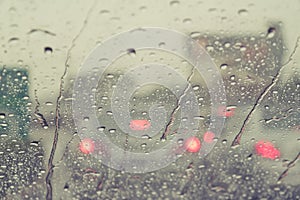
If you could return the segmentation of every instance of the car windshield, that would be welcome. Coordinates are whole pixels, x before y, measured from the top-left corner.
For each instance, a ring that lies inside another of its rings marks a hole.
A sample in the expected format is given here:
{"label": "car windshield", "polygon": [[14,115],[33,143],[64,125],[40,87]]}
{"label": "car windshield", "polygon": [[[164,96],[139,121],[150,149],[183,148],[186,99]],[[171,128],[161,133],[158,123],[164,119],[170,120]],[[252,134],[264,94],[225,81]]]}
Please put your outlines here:
{"label": "car windshield", "polygon": [[0,68],[0,199],[232,199],[300,199],[300,74],[300,25],[300,2],[296,0],[283,2],[278,0],[256,1],[200,1],[196,0],[186,1],[173,0],[167,1],[123,1],[119,0],[107,1],[16,1],[2,0],[0,4]]}

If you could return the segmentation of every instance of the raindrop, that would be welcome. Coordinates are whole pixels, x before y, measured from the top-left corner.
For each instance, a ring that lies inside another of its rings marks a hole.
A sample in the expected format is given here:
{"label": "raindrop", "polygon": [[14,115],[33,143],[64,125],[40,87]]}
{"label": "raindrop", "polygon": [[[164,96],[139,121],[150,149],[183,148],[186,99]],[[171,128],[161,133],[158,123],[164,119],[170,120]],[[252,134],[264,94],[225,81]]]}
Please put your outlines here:
{"label": "raindrop", "polygon": [[106,15],[110,13],[110,11],[108,10],[101,10],[100,13],[102,15]]}
{"label": "raindrop", "polygon": [[221,64],[220,67],[220,69],[224,70],[227,69],[228,65],[224,63],[225,64]]}
{"label": "raindrop", "polygon": [[264,105],[265,109],[268,109],[266,110],[270,109],[269,105],[265,105],[265,107]]}
{"label": "raindrop", "polygon": [[5,174],[3,173],[0,174],[0,179],[1,179],[5,178]]}
{"label": "raindrop", "polygon": [[96,129],[99,131],[104,131],[105,129],[105,127],[103,126],[101,126]]}
{"label": "raindrop", "polygon": [[205,165],[199,165],[198,169],[201,169],[205,168]]}
{"label": "raindrop", "polygon": [[116,129],[111,129],[110,128],[109,133],[115,133],[116,131]]}
{"label": "raindrop", "polygon": [[19,39],[20,38],[14,37],[12,38],[10,38],[8,42],[8,43],[13,45],[18,43]]}
{"label": "raindrop", "polygon": [[210,45],[207,45],[206,48],[206,50],[210,52],[214,51],[214,47]]}
{"label": "raindrop", "polygon": [[216,13],[217,9],[215,8],[210,8],[209,7],[208,12],[212,13]]}
{"label": "raindrop", "polygon": [[236,57],[235,62],[241,62],[241,58],[237,58]]}
{"label": "raindrop", "polygon": [[141,148],[144,148],[148,145],[146,143],[142,143],[141,146]]}
{"label": "raindrop", "polygon": [[230,42],[226,42],[225,44],[224,42],[224,47],[227,48],[228,48],[232,45],[231,44]]}
{"label": "raindrop", "polygon": [[188,118],[184,117],[182,119],[183,123],[184,122],[188,120]]}
{"label": "raindrop", "polygon": [[7,123],[1,123],[0,126],[5,127],[9,126],[8,125]]}
{"label": "raindrop", "polygon": [[147,7],[143,6],[142,5],[139,9],[143,12],[147,10]]}
{"label": "raindrop", "polygon": [[164,48],[165,45],[167,45],[163,42],[160,42],[159,45],[160,48]]}
{"label": "raindrop", "polygon": [[44,53],[48,55],[52,54],[53,50],[51,47],[44,47]]}
{"label": "raindrop", "polygon": [[248,15],[248,11],[245,9],[240,9],[238,12],[239,15],[242,16],[247,16]]}
{"label": "raindrop", "polygon": [[271,92],[274,94],[278,94],[278,91],[275,90]]}
{"label": "raindrop", "polygon": [[23,65],[23,60],[18,60],[17,63],[18,61],[18,65],[21,65],[19,66]]}
{"label": "raindrop", "polygon": [[184,142],[184,140],[182,138],[177,140],[177,144],[180,146],[183,146]]}
{"label": "raindrop", "polygon": [[201,36],[201,33],[199,32],[193,32],[189,35],[191,36],[189,37],[196,38]]}
{"label": "raindrop", "polygon": [[244,52],[245,50],[246,52],[246,47],[245,46],[241,46],[240,49],[240,51]]}
{"label": "raindrop", "polygon": [[106,77],[110,79],[114,78],[114,75],[112,74],[107,74],[107,76]]}
{"label": "raindrop", "polygon": [[195,85],[197,86],[193,86],[193,90],[199,90],[200,86],[199,88],[199,85]]}
{"label": "raindrop", "polygon": [[133,48],[129,48],[131,49],[127,49],[127,54],[131,56],[131,57],[135,57],[136,55],[136,50]]}
{"label": "raindrop", "polygon": [[15,13],[16,12],[16,8],[14,7],[10,7],[9,10],[10,13]]}
{"label": "raindrop", "polygon": [[189,24],[193,21],[189,18],[187,18],[183,20],[183,23],[188,24]]}
{"label": "raindrop", "polygon": [[30,146],[36,146],[36,148],[39,144],[39,141],[32,141],[30,144]]}
{"label": "raindrop", "polygon": [[52,102],[46,102],[45,105],[50,106],[54,105],[53,104]]}
{"label": "raindrop", "polygon": [[5,117],[5,113],[0,113],[0,119],[4,119]]}
{"label": "raindrop", "polygon": [[179,1],[175,0],[170,2],[170,6],[177,6],[181,3]]}
{"label": "raindrop", "polygon": [[65,183],[64,190],[67,191],[68,191],[69,187],[68,183]]}
{"label": "raindrop", "polygon": [[106,114],[108,115],[112,115],[112,112],[111,111],[107,111]]}
{"label": "raindrop", "polygon": [[195,116],[194,119],[197,120],[204,120],[206,118],[203,116]]}
{"label": "raindrop", "polygon": [[147,139],[151,140],[151,137],[148,135],[142,135],[141,138],[143,139]]}
{"label": "raindrop", "polygon": [[233,81],[229,84],[233,86],[237,84],[237,82],[235,81]]}
{"label": "raindrop", "polygon": [[274,37],[276,33],[276,29],[274,27],[270,27],[268,30],[267,34],[267,38],[273,38]]}

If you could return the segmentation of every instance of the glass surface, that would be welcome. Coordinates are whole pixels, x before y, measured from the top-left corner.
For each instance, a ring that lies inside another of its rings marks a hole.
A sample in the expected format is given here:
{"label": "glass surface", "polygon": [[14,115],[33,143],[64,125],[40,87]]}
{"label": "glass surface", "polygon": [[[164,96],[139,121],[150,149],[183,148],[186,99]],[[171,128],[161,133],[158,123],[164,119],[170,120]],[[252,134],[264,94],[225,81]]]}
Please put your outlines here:
{"label": "glass surface", "polygon": [[0,199],[300,199],[300,49],[300,2],[295,0],[283,2],[278,0],[256,1],[176,1],[136,1],[13,1],[0,1],[0,144]]}

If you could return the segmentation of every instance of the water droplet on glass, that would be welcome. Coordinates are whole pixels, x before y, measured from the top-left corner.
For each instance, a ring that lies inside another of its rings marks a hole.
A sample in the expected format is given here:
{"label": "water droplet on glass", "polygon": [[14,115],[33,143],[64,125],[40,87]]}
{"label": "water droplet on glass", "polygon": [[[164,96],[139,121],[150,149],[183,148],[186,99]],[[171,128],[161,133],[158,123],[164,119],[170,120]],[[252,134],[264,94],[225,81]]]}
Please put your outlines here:
{"label": "water droplet on glass", "polygon": [[138,9],[140,9],[140,11],[144,12],[145,10],[146,12],[147,8],[148,7],[142,6]]}
{"label": "water droplet on glass", "polygon": [[236,57],[235,62],[241,62],[242,59],[241,58],[237,58]]}
{"label": "water droplet on glass", "polygon": [[36,148],[39,144],[39,142],[37,141],[32,141],[30,144],[30,146],[36,146]]}
{"label": "water droplet on glass", "polygon": [[105,127],[103,126],[99,127],[96,129],[99,131],[104,131],[105,129]]}
{"label": "water droplet on glass", "polygon": [[5,175],[4,173],[0,173],[0,179],[2,179],[6,176]]}
{"label": "water droplet on glass", "polygon": [[235,81],[233,81],[229,84],[233,86],[237,84],[237,82]]}
{"label": "water droplet on glass", "polygon": [[276,29],[274,27],[270,27],[268,30],[267,34],[267,38],[273,38],[274,37],[276,33]]}
{"label": "water droplet on glass", "polygon": [[200,86],[199,88],[199,85],[195,85],[197,86],[193,86],[193,90],[199,90]]}
{"label": "water droplet on glass", "polygon": [[106,15],[110,13],[110,11],[108,10],[101,10],[99,13],[102,15]]}
{"label": "water droplet on glass", "polygon": [[9,10],[10,13],[15,13],[16,12],[16,8],[14,7],[10,7]]}
{"label": "water droplet on glass", "polygon": [[52,102],[46,102],[45,105],[50,106],[54,105],[53,104]]}
{"label": "water droplet on glass", "polygon": [[192,119],[199,120],[204,120],[206,118],[203,116],[196,116]]}
{"label": "water droplet on glass", "polygon": [[225,64],[221,64],[220,67],[220,69],[224,70],[227,69],[228,65],[224,63]]}
{"label": "water droplet on glass", "polygon": [[23,60],[18,60],[17,63],[18,61],[18,65],[23,65]]}
{"label": "water droplet on glass", "polygon": [[273,90],[272,93],[274,94],[278,94],[278,91],[277,90]]}
{"label": "water droplet on glass", "polygon": [[51,47],[44,47],[44,53],[48,55],[52,54],[53,50]]}
{"label": "water droplet on glass", "polygon": [[264,105],[265,109],[269,110],[268,109],[270,108],[269,105],[265,105],[265,107]]}
{"label": "water droplet on glass", "polygon": [[170,2],[170,6],[177,6],[181,3],[179,1],[175,0]]}
{"label": "water droplet on glass", "polygon": [[195,38],[199,37],[200,35],[201,37],[201,33],[199,32],[192,32],[190,35],[190,37]]}
{"label": "water droplet on glass", "polygon": [[245,50],[246,52],[246,47],[245,46],[241,46],[240,49],[240,51],[244,52]]}
{"label": "water droplet on glass", "polygon": [[5,113],[0,113],[0,119],[4,119],[5,117]]}
{"label": "water droplet on glass", "polygon": [[136,50],[132,48],[128,49],[127,50],[127,54],[131,56],[131,57],[135,57],[136,55]]}
{"label": "water droplet on glass", "polygon": [[164,42],[160,42],[159,45],[160,48],[163,48],[166,44]]}
{"label": "water droplet on glass", "polygon": [[214,47],[210,45],[207,45],[206,48],[206,50],[210,52],[214,51]]}
{"label": "water droplet on glass", "polygon": [[216,13],[217,11],[217,9],[215,8],[210,8],[209,7],[208,12],[212,13]]}
{"label": "water droplet on glass", "polygon": [[189,24],[193,21],[189,18],[187,18],[183,20],[183,23],[188,24]]}
{"label": "water droplet on glass", "polygon": [[5,127],[9,126],[8,125],[7,123],[1,123],[0,126]]}
{"label": "water droplet on glass", "polygon": [[14,38],[10,38],[8,42],[8,43],[13,45],[18,43],[19,42],[19,38],[13,37]]}
{"label": "water droplet on glass", "polygon": [[238,12],[239,15],[242,16],[247,16],[248,15],[248,11],[245,9],[240,9]]}
{"label": "water droplet on glass", "polygon": [[224,42],[224,47],[227,48],[228,48],[232,45],[231,44],[230,42],[226,42],[225,44]]}
{"label": "water droplet on glass", "polygon": [[142,143],[141,146],[141,148],[144,148],[148,145],[146,143]]}
{"label": "water droplet on glass", "polygon": [[116,129],[111,129],[110,128],[109,133],[115,133],[116,131]]}
{"label": "water droplet on glass", "polygon": [[144,139],[150,139],[152,138],[148,135],[142,135],[141,138]]}
{"label": "water droplet on glass", "polygon": [[183,139],[179,139],[178,138],[177,143],[179,146],[183,146],[184,142],[184,140]]}
{"label": "water droplet on glass", "polygon": [[106,77],[110,79],[114,78],[114,75],[112,74],[107,74],[107,76]]}

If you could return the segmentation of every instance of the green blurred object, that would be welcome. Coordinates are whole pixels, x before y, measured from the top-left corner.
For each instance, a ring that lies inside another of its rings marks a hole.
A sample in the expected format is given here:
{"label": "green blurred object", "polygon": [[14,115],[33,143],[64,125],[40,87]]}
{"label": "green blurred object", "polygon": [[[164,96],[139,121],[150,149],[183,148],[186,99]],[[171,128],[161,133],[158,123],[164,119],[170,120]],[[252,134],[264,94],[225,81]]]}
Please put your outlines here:
{"label": "green blurred object", "polygon": [[8,135],[14,135],[24,137],[28,136],[28,129],[30,117],[29,115],[28,108],[29,99],[28,92],[28,74],[27,70],[23,69],[11,68],[7,68],[3,67],[0,76],[0,132],[1,136]]}

